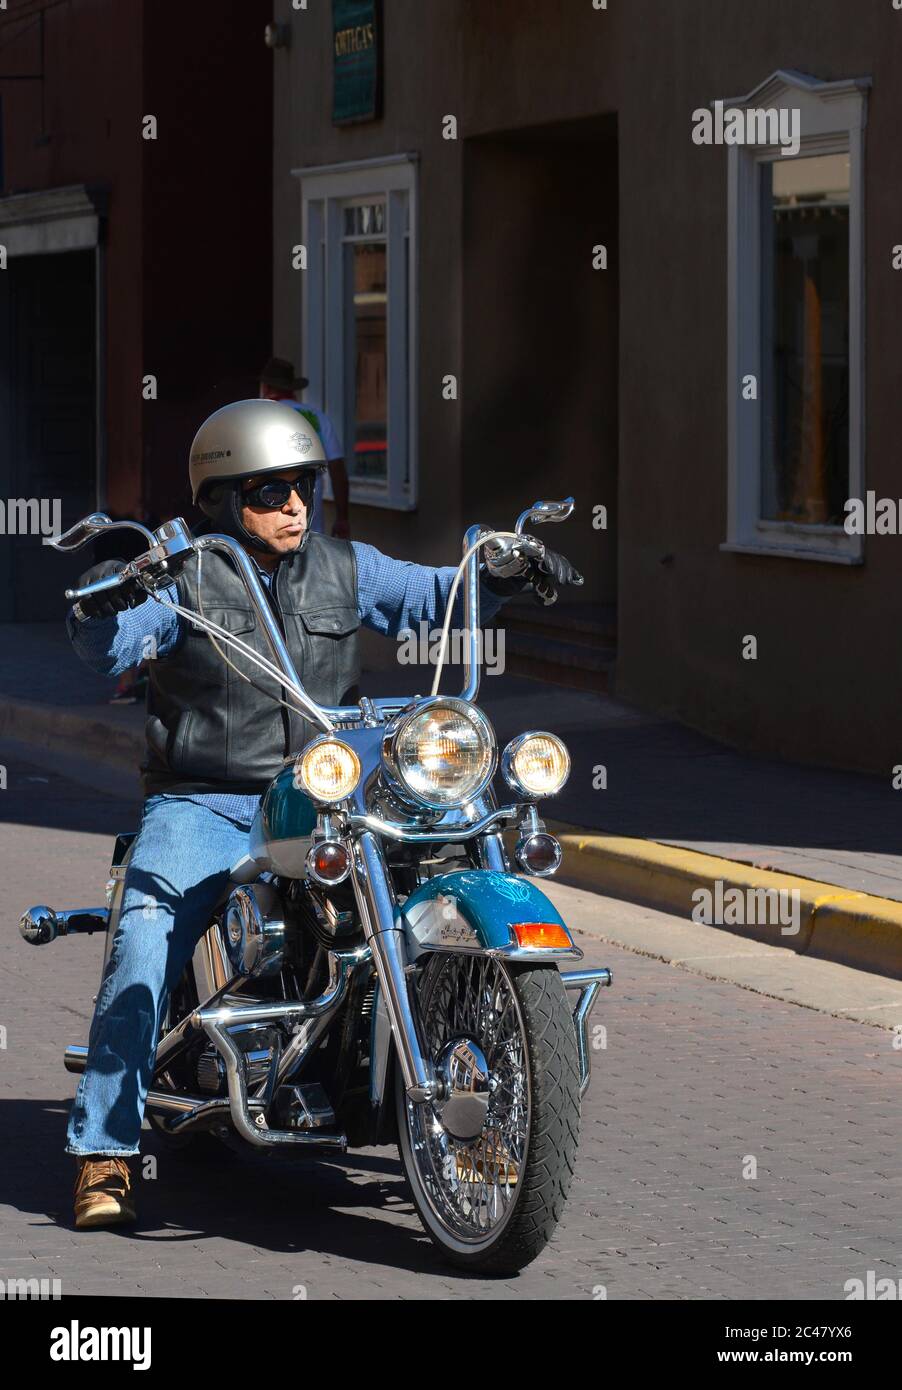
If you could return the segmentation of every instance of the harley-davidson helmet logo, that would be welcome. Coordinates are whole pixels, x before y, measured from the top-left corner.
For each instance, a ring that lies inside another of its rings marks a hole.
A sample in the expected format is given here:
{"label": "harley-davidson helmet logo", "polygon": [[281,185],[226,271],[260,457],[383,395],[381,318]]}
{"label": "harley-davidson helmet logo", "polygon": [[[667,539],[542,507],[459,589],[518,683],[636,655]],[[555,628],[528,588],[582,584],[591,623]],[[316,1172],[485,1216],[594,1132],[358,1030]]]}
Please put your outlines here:
{"label": "harley-davidson helmet logo", "polygon": [[298,453],[305,455],[309,452],[312,446],[312,440],[310,436],[300,431],[296,431],[288,437],[288,443],[295,448]]}

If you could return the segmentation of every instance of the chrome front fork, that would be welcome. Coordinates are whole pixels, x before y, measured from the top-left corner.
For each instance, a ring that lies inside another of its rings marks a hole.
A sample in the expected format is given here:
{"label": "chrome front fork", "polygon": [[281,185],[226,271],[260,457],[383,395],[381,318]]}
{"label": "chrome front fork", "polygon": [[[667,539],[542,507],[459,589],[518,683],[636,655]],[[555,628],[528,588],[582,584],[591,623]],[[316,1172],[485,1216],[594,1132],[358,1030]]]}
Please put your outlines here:
{"label": "chrome front fork", "polygon": [[353,844],[352,882],[365,938],[370,948],[397,1049],[407,1097],[416,1102],[426,1102],[438,1097],[440,1089],[433,1066],[424,1049],[410,995],[410,978],[414,968],[408,960],[405,934],[400,925],[400,910],[395,900],[390,877],[382,849],[375,835],[368,831],[360,835]]}

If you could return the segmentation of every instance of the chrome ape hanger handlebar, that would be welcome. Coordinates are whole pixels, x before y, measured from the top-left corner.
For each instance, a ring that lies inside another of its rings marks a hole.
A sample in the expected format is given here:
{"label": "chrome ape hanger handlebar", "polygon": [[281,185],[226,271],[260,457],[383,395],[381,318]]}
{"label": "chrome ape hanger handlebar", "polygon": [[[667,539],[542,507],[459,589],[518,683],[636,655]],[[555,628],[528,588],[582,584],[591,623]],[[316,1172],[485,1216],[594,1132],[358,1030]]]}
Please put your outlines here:
{"label": "chrome ape hanger handlebar", "polygon": [[[225,534],[194,536],[182,518],[174,518],[152,532],[138,522],[114,520],[100,512],[88,515],[48,544],[62,552],[72,552],[102,533],[119,529],[137,530],[148,542],[149,549],[124,566],[119,573],[103,577],[80,589],[66,590],[66,598],[77,604],[81,599],[115,589],[127,581],[136,580],[152,598],[175,608],[188,621],[225,641],[275,678],[284,678],[285,690],[302,707],[299,711],[327,732],[333,732],[336,723],[360,718],[360,705],[322,707],[306,693],[255,568],[243,546]],[[271,663],[201,614],[194,614],[160,596],[157,592],[172,585],[184,561],[207,550],[220,550],[231,557],[246,589],[272,655]],[[485,528],[477,525],[469,528],[463,541],[464,623],[467,639],[464,656],[464,687],[459,697],[474,702],[479,690],[481,669],[480,645],[479,539]],[[519,516],[514,533],[525,538],[525,525],[567,520],[574,508],[574,499],[570,497],[561,502],[539,501]],[[374,698],[370,704],[385,718],[408,705],[413,697]]]}

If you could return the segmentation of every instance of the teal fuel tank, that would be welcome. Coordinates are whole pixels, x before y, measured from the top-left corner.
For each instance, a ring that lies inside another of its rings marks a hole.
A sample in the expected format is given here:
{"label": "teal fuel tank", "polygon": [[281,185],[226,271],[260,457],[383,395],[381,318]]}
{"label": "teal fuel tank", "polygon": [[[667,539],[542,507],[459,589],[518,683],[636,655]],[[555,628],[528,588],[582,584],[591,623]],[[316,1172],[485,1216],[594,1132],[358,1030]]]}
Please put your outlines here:
{"label": "teal fuel tank", "polygon": [[272,782],[263,797],[250,831],[250,854],[262,865],[274,872],[287,877],[299,878],[304,876],[306,856],[311,846],[313,833],[317,822],[317,811],[309,796],[294,785],[294,769],[292,764],[283,769]]}

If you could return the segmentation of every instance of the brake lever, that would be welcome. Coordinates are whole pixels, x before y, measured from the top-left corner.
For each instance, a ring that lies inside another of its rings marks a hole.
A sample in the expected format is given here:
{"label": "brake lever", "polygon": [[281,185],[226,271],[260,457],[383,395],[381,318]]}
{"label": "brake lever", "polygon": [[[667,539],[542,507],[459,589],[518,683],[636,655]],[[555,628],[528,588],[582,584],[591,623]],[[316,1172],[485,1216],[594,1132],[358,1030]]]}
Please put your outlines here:
{"label": "brake lever", "polygon": [[80,589],[67,589],[64,596],[67,600],[77,602],[82,599],[120,587],[126,581],[135,576],[126,574],[127,566],[123,570],[116,574],[105,576],[94,581]]}
{"label": "brake lever", "polygon": [[525,535],[512,546],[513,550],[527,558],[540,560],[544,558],[546,548],[544,543],[536,537]]}
{"label": "brake lever", "polygon": [[[126,564],[117,574],[105,576],[80,589],[67,589],[64,596],[77,605],[82,598],[108,591],[135,579],[151,594],[158,588],[167,586],[174,581],[178,571],[194,551],[195,543],[190,531],[180,517],[163,524],[154,534],[136,523],[132,526],[146,535],[151,542],[151,548]],[[119,523],[111,523],[114,529]],[[76,617],[83,616],[76,611]]]}
{"label": "brake lever", "polygon": [[[544,543],[534,536],[523,535],[516,541],[506,541],[500,557],[502,563],[514,555],[518,555],[531,561],[542,562],[547,549]],[[533,592],[543,606],[550,606],[558,600],[558,592],[550,579],[546,580],[534,574],[531,581]]]}
{"label": "brake lever", "polygon": [[535,537],[523,535],[515,539],[511,538],[500,539],[493,543],[492,558],[496,564],[506,564],[515,556],[541,560],[545,552],[545,545]]}

